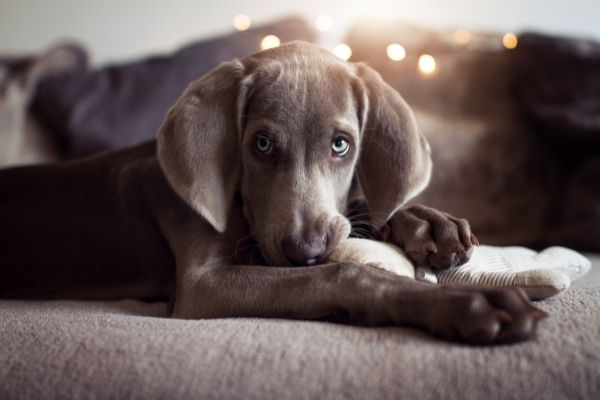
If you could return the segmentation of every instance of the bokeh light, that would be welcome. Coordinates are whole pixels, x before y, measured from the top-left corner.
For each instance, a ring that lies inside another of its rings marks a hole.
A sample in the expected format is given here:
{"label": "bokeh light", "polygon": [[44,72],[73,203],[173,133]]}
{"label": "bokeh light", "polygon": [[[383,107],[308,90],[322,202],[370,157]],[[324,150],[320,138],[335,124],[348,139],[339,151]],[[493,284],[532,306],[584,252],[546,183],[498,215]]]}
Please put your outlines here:
{"label": "bokeh light", "polygon": [[513,49],[517,47],[518,41],[518,39],[516,35],[512,33],[505,33],[502,39],[502,42],[505,48],[509,49]]}
{"label": "bokeh light", "polygon": [[406,56],[406,52],[405,48],[401,45],[396,43],[391,43],[393,44],[388,45],[386,51],[387,55],[390,59],[394,61],[398,61],[403,60]]}
{"label": "bokeh light", "polygon": [[281,42],[279,38],[275,35],[270,34],[272,35],[268,35],[263,38],[260,44],[261,49],[264,50],[274,48],[279,46]]}
{"label": "bokeh light", "polygon": [[325,32],[331,29],[333,25],[333,23],[332,19],[328,15],[322,14],[317,17],[315,21],[315,25],[318,31]]}
{"label": "bokeh light", "polygon": [[333,49],[333,53],[339,58],[343,60],[349,60],[352,54],[352,51],[350,47],[346,44],[342,43],[343,44],[339,44]]}
{"label": "bokeh light", "polygon": [[424,54],[419,57],[418,63],[418,67],[421,72],[422,73],[426,75],[430,75],[434,73],[436,70],[437,66],[436,61],[434,57],[428,54]]}
{"label": "bokeh light", "polygon": [[471,38],[470,33],[465,29],[460,28],[456,30],[453,35],[454,40],[457,44],[464,45],[468,44]]}
{"label": "bokeh light", "polygon": [[236,30],[241,31],[245,31],[249,29],[251,25],[251,20],[247,15],[239,14],[234,17],[233,21],[233,25]]}

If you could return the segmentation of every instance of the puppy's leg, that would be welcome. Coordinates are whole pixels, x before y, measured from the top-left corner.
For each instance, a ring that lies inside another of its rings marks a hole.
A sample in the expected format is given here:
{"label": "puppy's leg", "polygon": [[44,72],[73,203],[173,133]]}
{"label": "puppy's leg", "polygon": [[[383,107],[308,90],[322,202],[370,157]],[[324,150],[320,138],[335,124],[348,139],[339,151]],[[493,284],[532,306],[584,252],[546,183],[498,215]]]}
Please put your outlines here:
{"label": "puppy's leg", "polygon": [[415,205],[397,211],[382,229],[384,240],[391,242],[401,247],[412,261],[417,265],[430,265],[438,269],[446,269],[463,264],[469,260],[474,245],[479,245],[478,239],[471,233],[470,227],[467,221],[422,205]]}
{"label": "puppy's leg", "polygon": [[174,312],[174,317],[193,318],[253,317],[299,319],[327,319],[365,325],[405,325],[424,329],[443,338],[474,343],[493,343],[526,340],[533,336],[537,320],[545,316],[544,312],[531,305],[523,293],[513,289],[482,290],[467,288],[451,288],[417,282],[409,278],[401,277],[360,264],[340,263],[311,267],[289,268],[246,266],[198,267],[188,269],[179,285]]}

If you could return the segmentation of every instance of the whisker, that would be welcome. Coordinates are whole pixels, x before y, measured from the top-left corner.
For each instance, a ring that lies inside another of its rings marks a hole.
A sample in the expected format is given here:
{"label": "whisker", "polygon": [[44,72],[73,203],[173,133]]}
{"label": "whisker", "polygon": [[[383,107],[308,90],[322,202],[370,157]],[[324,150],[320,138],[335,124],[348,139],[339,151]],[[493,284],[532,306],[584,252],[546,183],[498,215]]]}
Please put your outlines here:
{"label": "whisker", "polygon": [[[249,249],[257,246],[256,242],[252,239],[252,235],[251,234],[247,234],[236,241],[236,242],[232,256],[231,255],[230,260],[239,260],[240,253]],[[247,241],[250,243],[246,243],[245,246],[241,245]]]}
{"label": "whisker", "polygon": [[377,230],[378,228],[374,223],[369,220],[364,220],[356,219],[358,220],[349,221],[353,224],[366,226],[371,227]]}
{"label": "whisker", "polygon": [[374,239],[377,237],[371,231],[367,231],[359,229],[355,229],[351,230],[350,235],[352,237],[368,239]]}

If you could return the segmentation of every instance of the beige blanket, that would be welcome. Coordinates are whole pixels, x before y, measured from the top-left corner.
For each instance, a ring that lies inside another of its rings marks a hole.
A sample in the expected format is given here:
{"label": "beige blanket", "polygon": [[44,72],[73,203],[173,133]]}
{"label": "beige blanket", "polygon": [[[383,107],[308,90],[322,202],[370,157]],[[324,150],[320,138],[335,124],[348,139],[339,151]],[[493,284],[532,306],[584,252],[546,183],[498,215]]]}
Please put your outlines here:
{"label": "beige blanket", "polygon": [[197,399],[201,398],[250,399],[330,398],[357,399],[587,399],[600,398],[600,288],[582,288],[600,276],[596,265],[588,278],[559,296],[540,303],[552,316],[541,324],[536,341],[517,345],[494,347],[471,347],[439,341],[421,332],[406,328],[362,328],[325,323],[258,319],[230,319],[189,321],[164,318],[165,304],[147,304],[131,300],[99,303],[70,301],[50,302],[0,301],[0,399]]}

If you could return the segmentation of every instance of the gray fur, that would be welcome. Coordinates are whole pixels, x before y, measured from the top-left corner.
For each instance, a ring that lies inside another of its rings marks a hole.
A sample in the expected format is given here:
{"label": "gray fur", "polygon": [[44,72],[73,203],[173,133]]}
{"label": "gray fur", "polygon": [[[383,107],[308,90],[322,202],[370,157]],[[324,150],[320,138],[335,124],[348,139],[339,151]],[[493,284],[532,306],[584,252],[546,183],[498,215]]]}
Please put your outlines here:
{"label": "gray fur", "polygon": [[[514,342],[531,338],[543,312],[531,305],[522,291],[511,289],[451,288],[422,283],[357,263],[322,263],[351,230],[388,240],[402,247],[413,262],[448,269],[466,261],[476,241],[466,221],[424,206],[403,207],[404,203],[424,188],[430,176],[429,146],[418,130],[412,112],[400,96],[367,66],[345,63],[317,46],[296,42],[224,64],[191,84],[166,116],[155,143],[53,166],[0,171],[0,185],[8,195],[0,199],[0,252],[6,260],[0,283],[0,297],[57,297],[170,299],[174,318],[254,317],[328,320],[367,325],[401,324],[418,327],[447,339],[479,343]],[[333,144],[340,136],[351,145],[343,158],[333,151]],[[260,153],[257,139],[266,136],[272,139],[272,151]],[[25,245],[34,251],[18,251]]]}

